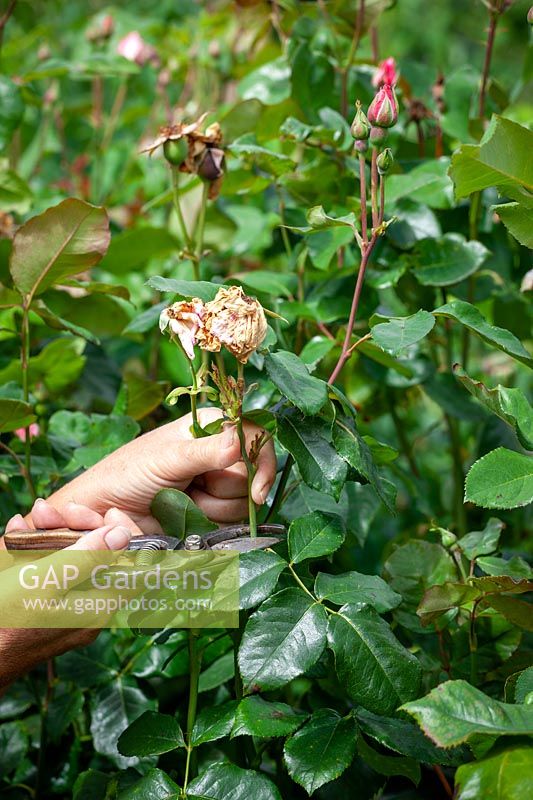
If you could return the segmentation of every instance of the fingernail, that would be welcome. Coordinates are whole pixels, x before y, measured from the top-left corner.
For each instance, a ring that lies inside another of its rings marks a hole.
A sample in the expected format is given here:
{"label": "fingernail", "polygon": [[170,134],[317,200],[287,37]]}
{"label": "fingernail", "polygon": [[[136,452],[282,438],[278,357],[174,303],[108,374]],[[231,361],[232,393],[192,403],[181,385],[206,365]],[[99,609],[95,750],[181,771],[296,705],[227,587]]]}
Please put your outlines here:
{"label": "fingernail", "polygon": [[43,498],[38,497],[34,502],[34,506],[40,505],[44,504],[47,505],[46,500]]}
{"label": "fingernail", "polygon": [[224,446],[225,449],[229,449],[233,447],[236,443],[237,433],[236,429],[233,425],[232,427],[227,429],[225,433]]}
{"label": "fingernail", "polygon": [[267,484],[263,484],[257,492],[257,497],[259,498],[259,502],[260,504],[264,504],[268,496],[269,491],[269,487]]}
{"label": "fingernail", "polygon": [[117,526],[108,531],[104,536],[104,540],[108,548],[114,551],[124,549],[128,544],[131,538],[131,532],[125,527],[121,526]]}

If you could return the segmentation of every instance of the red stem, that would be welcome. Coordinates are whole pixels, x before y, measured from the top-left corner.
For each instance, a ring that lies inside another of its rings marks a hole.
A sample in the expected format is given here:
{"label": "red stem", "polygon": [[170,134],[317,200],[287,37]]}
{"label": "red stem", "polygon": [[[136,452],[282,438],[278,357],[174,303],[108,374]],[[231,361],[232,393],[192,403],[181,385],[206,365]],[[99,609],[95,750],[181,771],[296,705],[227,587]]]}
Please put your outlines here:
{"label": "red stem", "polygon": [[492,12],[490,15],[490,20],[487,40],[486,44],[481,86],[480,90],[478,114],[479,118],[484,118],[485,114],[485,106],[486,92],[494,43],[496,28],[498,20],[498,14]]}
{"label": "red stem", "polygon": [[378,224],[378,197],[377,193],[378,189],[377,148],[373,146],[372,150],[371,165],[371,195],[372,217],[372,223],[374,229]]}
{"label": "red stem", "polygon": [[366,184],[365,159],[363,154],[359,154],[360,182],[360,194],[361,210],[360,214],[361,220],[361,227],[363,243],[366,247],[368,243],[367,220]]}
{"label": "red stem", "polygon": [[362,256],[350,313],[345,336],[340,356],[336,365],[328,380],[328,384],[333,384],[339,375],[344,365],[349,358],[350,342],[354,326],[361,293],[368,261],[376,243],[378,235],[374,232],[371,239]]}

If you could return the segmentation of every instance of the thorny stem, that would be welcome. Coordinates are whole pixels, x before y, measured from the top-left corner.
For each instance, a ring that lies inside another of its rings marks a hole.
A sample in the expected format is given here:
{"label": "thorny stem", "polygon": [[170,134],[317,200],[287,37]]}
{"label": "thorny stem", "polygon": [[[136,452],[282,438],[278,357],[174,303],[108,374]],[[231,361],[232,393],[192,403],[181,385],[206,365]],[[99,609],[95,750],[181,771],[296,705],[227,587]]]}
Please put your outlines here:
{"label": "thorny stem", "polygon": [[17,2],[17,0],[11,0],[4,14],[0,19],[0,51],[2,47],[4,31],[6,25],[13,12]]}
{"label": "thorny stem", "polygon": [[[30,301],[27,297],[23,302],[22,309],[21,338],[21,362],[22,380],[23,398],[25,403],[29,403],[29,364],[30,342],[29,319],[29,308]],[[24,446],[25,458],[24,466],[26,483],[33,502],[36,498],[36,494],[31,475],[31,446],[29,426],[26,425]]]}
{"label": "thorny stem", "polygon": [[[241,454],[247,470],[247,484],[248,504],[250,535],[254,539],[257,535],[257,509],[252,497],[252,485],[256,470],[255,465],[251,462],[247,451],[245,435],[243,430],[242,405],[237,424],[237,430],[241,447]],[[239,362],[238,369],[238,377],[244,388],[244,365]]]}
{"label": "thorny stem", "polygon": [[439,779],[446,793],[449,798],[453,798],[453,792],[447,779],[442,769],[439,765],[435,764],[434,763],[433,768]]}
{"label": "thorny stem", "polygon": [[364,21],[365,9],[365,0],[359,0],[359,7],[357,13],[355,26],[347,61],[341,72],[341,112],[343,116],[346,116],[348,109],[348,84],[349,72],[352,65],[361,39]]}
{"label": "thorny stem", "polygon": [[[478,220],[481,201],[481,192],[475,192],[470,197],[469,222],[469,240],[477,240],[478,236]],[[462,366],[467,371],[470,343],[470,331],[465,326],[462,336]],[[474,299],[474,276],[468,277],[468,300],[471,304]]]}
{"label": "thorny stem", "polygon": [[486,93],[490,69],[496,29],[499,17],[499,13],[491,9],[490,14],[489,28],[486,45],[479,100],[478,116],[483,119],[485,115],[485,107]]}
{"label": "thorny stem", "polygon": [[328,384],[333,384],[338,377],[344,365],[349,358],[350,342],[354,326],[365,274],[369,259],[378,238],[377,232],[373,232],[372,237],[362,257],[354,293],[346,332],[340,356],[336,365],[328,380]]}

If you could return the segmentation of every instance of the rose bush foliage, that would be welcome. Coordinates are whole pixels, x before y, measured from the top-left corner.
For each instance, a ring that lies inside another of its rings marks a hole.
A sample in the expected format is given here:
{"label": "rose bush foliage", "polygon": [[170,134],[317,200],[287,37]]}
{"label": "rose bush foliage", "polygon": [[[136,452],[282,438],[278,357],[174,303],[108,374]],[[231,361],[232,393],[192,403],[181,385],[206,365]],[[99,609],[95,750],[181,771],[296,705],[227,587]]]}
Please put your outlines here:
{"label": "rose bush foliage", "polygon": [[[91,647],[68,653],[9,688],[0,700],[0,776],[2,797],[277,799],[315,797],[521,797],[531,794],[533,705],[530,542],[533,483],[533,413],[527,398],[531,385],[532,202],[531,61],[526,7],[520,2],[440,4],[426,30],[426,4],[413,0],[221,1],[209,3],[116,4],[88,18],[85,3],[17,4],[3,21],[0,140],[0,339],[0,502],[5,520],[140,433],[188,411],[190,403],[221,405],[229,419],[251,418],[274,437],[279,467],[277,482],[257,518],[286,524],[287,542],[242,556],[239,630],[103,632]],[[212,314],[209,331],[202,319],[219,297],[241,300],[244,292],[271,314],[236,328]],[[183,497],[154,498],[153,512],[164,527]],[[226,384],[197,346],[208,341],[234,382]],[[189,512],[182,534],[205,531],[206,517]],[[524,66],[505,57],[508,48],[523,54]],[[485,58],[479,32],[489,26]],[[462,8],[461,31],[449,18]]]}

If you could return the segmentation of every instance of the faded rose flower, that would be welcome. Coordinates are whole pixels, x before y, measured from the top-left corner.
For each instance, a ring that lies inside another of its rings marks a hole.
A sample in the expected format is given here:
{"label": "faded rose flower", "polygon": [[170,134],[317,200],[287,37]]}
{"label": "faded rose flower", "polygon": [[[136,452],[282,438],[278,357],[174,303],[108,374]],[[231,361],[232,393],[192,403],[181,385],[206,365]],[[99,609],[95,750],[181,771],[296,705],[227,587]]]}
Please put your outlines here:
{"label": "faded rose flower", "polygon": [[98,43],[110,38],[114,31],[114,18],[110,15],[105,15],[98,23],[87,31],[86,36],[87,40],[93,42]]}
{"label": "faded rose flower", "polygon": [[376,71],[372,79],[372,85],[377,88],[378,88],[386,84],[393,86],[398,82],[398,74],[396,68],[396,63],[394,57],[388,57],[388,58],[380,62]]}
{"label": "faded rose flower", "polygon": [[385,85],[379,89],[370,105],[367,114],[368,119],[372,126],[384,128],[389,128],[396,124],[398,117],[398,104],[393,87],[389,85]]}
{"label": "faded rose flower", "polygon": [[194,357],[194,347],[198,340],[198,333],[203,323],[203,320],[205,308],[203,302],[196,297],[189,301],[181,301],[175,303],[161,312],[159,324],[161,332],[164,332],[168,326],[171,332],[177,336],[182,346],[188,357],[192,360]]}
{"label": "faded rose flower", "polygon": [[155,64],[159,63],[159,58],[154,47],[146,42],[142,37],[138,31],[132,31],[125,36],[118,42],[117,49],[118,54],[130,61],[142,66],[150,61]]}
{"label": "faded rose flower", "polygon": [[197,337],[200,348],[213,352],[219,352],[222,346],[230,352],[242,363],[246,363],[249,357],[262,343],[267,333],[267,323],[262,306],[256,299],[245,295],[241,287],[236,286],[219,289],[215,298],[206,304],[202,327],[198,333]]}
{"label": "faded rose flower", "polygon": [[[40,434],[40,428],[38,423],[33,423],[29,425],[28,431],[30,440],[39,436]],[[22,441],[26,441],[26,428],[19,428],[14,431],[14,435]]]}

